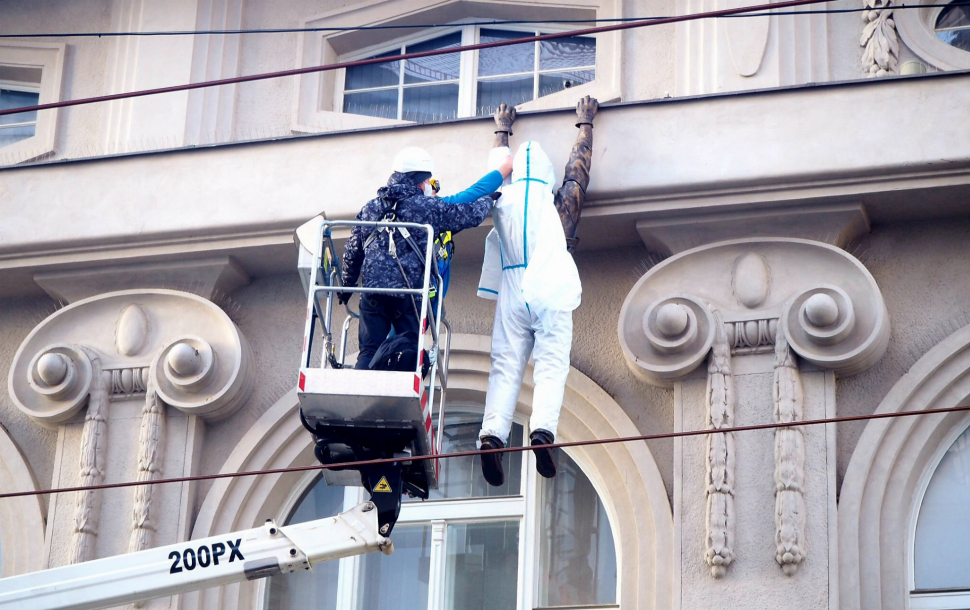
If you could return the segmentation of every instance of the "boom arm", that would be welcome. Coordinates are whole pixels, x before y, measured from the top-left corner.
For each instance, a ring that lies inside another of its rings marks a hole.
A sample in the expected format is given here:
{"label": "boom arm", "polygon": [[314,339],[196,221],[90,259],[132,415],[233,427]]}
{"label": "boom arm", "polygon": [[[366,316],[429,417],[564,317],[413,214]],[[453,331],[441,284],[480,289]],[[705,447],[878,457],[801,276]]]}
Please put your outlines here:
{"label": "boom arm", "polygon": [[271,521],[258,528],[174,544],[168,546],[0,579],[0,610],[90,610],[110,607],[219,585],[308,569],[316,563],[380,550],[389,555],[393,550],[393,543],[378,533],[378,512],[372,502],[366,502],[337,516],[279,528]]}

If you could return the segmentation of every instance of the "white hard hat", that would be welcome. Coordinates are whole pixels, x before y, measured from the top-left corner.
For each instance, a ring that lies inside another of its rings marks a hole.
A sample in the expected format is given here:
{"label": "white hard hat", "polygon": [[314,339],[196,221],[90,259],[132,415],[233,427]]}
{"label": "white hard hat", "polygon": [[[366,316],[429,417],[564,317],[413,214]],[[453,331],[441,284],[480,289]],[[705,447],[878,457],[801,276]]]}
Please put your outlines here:
{"label": "white hard hat", "polygon": [[402,150],[395,156],[392,167],[392,171],[405,173],[414,172],[424,172],[433,173],[433,161],[429,153],[422,149],[417,147],[407,147]]}

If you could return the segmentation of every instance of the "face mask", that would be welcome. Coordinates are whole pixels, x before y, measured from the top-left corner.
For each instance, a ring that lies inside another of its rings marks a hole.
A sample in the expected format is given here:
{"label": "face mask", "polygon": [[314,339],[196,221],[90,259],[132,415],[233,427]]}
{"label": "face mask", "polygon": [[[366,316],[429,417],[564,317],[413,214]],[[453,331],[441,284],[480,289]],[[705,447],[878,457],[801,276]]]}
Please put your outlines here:
{"label": "face mask", "polygon": [[427,197],[433,197],[434,195],[434,191],[432,187],[429,183],[425,182],[424,187],[424,195]]}

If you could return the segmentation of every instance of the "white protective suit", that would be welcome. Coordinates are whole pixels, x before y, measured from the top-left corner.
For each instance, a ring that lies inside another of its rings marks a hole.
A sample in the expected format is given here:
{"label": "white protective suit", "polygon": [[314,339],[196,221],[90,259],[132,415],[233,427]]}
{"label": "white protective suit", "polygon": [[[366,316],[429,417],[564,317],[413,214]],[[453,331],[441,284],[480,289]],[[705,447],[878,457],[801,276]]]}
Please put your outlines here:
{"label": "white protective suit", "polygon": [[[553,189],[557,179],[551,162],[537,142],[522,143],[514,158],[511,184],[505,187],[492,212],[495,227],[488,236],[478,296],[497,301],[491,349],[491,369],[483,425],[479,437],[494,436],[504,441],[508,438],[523,377],[530,355],[534,358],[534,388],[530,429],[545,429],[555,435],[567,377],[572,336],[572,311],[580,305],[581,285],[575,263],[567,250],[563,228],[554,203]],[[508,149],[500,148],[492,156],[496,160],[506,154]]]}

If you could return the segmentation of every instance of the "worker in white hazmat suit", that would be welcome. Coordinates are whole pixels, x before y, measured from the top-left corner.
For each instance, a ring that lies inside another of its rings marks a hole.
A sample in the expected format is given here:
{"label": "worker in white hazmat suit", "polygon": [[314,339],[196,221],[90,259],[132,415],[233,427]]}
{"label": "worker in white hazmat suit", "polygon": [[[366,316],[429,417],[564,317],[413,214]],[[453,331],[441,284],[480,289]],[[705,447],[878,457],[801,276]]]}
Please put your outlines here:
{"label": "worker in white hazmat suit", "polygon": [[[479,436],[482,449],[502,448],[508,438],[523,377],[530,355],[534,358],[534,383],[530,440],[537,459],[537,471],[546,478],[556,476],[556,466],[550,449],[542,447],[554,442],[569,366],[569,356],[572,339],[572,311],[580,305],[581,285],[576,265],[567,249],[563,227],[554,203],[555,171],[548,157],[537,142],[522,143],[514,158],[511,184],[505,187],[492,212],[495,227],[486,239],[486,252],[478,293],[480,297],[497,300],[491,349],[491,368],[483,425]],[[500,486],[505,482],[500,453],[482,455],[483,474],[489,485]],[[497,147],[490,158],[497,161],[503,154],[503,149]]]}

